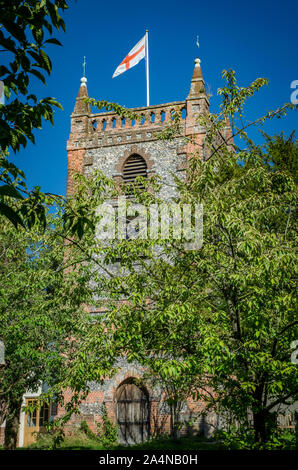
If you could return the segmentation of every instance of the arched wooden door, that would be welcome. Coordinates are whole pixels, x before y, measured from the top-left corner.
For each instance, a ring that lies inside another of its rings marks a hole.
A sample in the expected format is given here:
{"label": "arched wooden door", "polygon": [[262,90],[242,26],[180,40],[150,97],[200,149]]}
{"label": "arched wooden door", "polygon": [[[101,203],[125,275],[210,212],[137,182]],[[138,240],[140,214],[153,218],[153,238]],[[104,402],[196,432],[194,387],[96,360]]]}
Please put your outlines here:
{"label": "arched wooden door", "polygon": [[148,393],[144,388],[138,386],[132,381],[122,384],[117,391],[117,402],[116,406],[117,420],[119,428],[119,439],[121,443],[133,444],[145,441],[149,438],[150,428],[150,415]]}

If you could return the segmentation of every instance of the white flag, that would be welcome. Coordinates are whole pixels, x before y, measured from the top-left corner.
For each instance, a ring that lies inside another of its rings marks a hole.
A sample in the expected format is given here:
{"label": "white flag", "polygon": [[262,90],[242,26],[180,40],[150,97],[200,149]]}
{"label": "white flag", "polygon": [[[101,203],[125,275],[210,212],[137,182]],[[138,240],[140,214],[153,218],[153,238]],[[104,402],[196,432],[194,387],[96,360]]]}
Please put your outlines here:
{"label": "white flag", "polygon": [[138,64],[140,60],[144,58],[145,56],[145,46],[146,34],[134,47],[128,54],[120,64],[115,71],[113,75],[113,78],[123,73],[127,70]]}

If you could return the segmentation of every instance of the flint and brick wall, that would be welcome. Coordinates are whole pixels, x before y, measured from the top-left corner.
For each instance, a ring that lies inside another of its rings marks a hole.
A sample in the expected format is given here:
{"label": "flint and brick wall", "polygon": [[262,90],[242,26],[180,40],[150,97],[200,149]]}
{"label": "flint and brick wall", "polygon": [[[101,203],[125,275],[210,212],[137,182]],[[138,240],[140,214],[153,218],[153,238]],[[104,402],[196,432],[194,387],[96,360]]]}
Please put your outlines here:
{"label": "flint and brick wall", "polygon": [[[95,382],[89,382],[90,392],[85,400],[79,405],[80,414],[72,416],[71,420],[65,427],[66,433],[71,434],[80,427],[80,423],[84,420],[93,432],[97,433],[97,424],[102,422],[102,405],[105,404],[108,415],[112,422],[117,423],[116,410],[117,406],[116,393],[119,386],[128,379],[132,378],[137,379],[142,379],[143,369],[137,364],[128,364],[124,358],[120,358],[118,364],[119,370],[115,376],[106,380],[102,384]],[[150,436],[157,436],[170,433],[170,409],[168,405],[164,400],[164,395],[160,387],[156,386],[152,387],[146,386],[149,396],[150,422]],[[186,425],[181,429],[181,434],[188,432],[196,433],[201,432],[210,435],[213,427],[214,417],[210,415],[207,419],[204,416],[204,408],[205,406],[203,401],[195,401],[190,398],[183,404],[180,416],[181,422],[192,421],[194,426],[190,427]],[[65,410],[60,407],[58,411],[58,417],[63,416]],[[68,389],[65,393],[65,399],[70,400],[71,394]]]}

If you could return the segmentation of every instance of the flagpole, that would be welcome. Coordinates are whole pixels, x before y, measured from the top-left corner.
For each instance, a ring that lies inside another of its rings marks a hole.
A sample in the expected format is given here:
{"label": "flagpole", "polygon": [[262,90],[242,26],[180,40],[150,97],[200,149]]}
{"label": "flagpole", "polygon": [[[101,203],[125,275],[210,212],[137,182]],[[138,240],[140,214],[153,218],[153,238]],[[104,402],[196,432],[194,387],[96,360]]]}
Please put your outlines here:
{"label": "flagpole", "polygon": [[147,108],[149,105],[149,55],[148,38],[148,30],[146,30],[146,40],[145,38],[146,46],[146,77],[147,95]]}

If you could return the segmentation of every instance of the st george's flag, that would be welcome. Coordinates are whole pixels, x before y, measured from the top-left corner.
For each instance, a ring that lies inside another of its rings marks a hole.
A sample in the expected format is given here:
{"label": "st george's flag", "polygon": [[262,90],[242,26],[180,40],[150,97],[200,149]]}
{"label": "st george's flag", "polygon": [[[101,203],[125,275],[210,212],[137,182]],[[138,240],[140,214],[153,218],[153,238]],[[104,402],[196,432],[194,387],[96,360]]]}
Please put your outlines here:
{"label": "st george's flag", "polygon": [[136,65],[145,57],[146,53],[146,34],[133,48],[124,59],[116,69],[114,73],[112,78],[113,78],[123,73]]}

